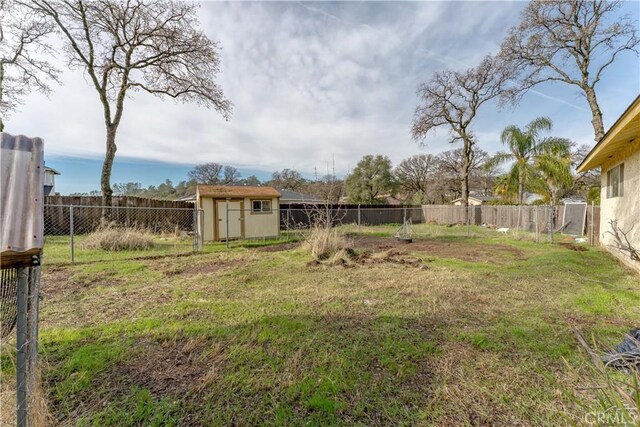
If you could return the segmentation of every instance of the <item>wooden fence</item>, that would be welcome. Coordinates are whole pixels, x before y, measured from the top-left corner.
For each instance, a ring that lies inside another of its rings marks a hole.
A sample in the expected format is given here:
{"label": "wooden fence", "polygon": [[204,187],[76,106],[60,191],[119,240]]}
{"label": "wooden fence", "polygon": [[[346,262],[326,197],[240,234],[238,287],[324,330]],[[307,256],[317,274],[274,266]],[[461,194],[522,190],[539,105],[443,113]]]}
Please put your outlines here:
{"label": "wooden fence", "polygon": [[[141,207],[164,208],[194,208],[194,203],[182,201],[161,200],[131,196],[113,196],[111,206],[116,207]],[[44,201],[45,205],[62,205],[89,206],[102,207],[102,198],[99,196],[46,196]]]}
{"label": "wooden fence", "polygon": [[119,196],[113,197],[112,206],[103,208],[101,197],[81,196],[46,196],[45,200],[44,215],[45,235],[69,235],[72,229],[74,234],[85,234],[93,231],[103,223],[103,218],[120,226],[133,226],[143,228],[153,232],[169,232],[174,231],[189,232],[194,230],[194,204],[187,202],[168,201],[126,196]]}

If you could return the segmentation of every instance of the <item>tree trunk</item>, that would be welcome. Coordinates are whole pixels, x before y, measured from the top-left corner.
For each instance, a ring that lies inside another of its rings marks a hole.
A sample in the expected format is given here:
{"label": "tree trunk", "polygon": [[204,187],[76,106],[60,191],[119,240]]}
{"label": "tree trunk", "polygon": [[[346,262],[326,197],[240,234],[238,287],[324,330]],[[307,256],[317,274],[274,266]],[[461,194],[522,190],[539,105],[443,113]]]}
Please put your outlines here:
{"label": "tree trunk", "polygon": [[[113,192],[110,185],[111,172],[117,148],[115,141],[117,127],[113,125],[107,125],[106,147],[106,151],[101,176],[101,180],[102,202],[103,206],[112,206],[112,196]],[[105,216],[105,212],[103,212],[103,219]]]}
{"label": "tree trunk", "polygon": [[523,200],[524,186],[523,182],[524,180],[524,171],[522,167],[518,165],[518,204],[521,205],[523,204]]}
{"label": "tree trunk", "polygon": [[595,135],[595,140],[597,144],[605,135],[603,124],[602,115],[597,99],[596,94],[594,89],[588,86],[587,85],[584,89],[586,97],[592,113],[592,118],[591,122],[593,126]]}
{"label": "tree trunk", "polygon": [[463,214],[463,219],[465,226],[469,221],[469,211],[468,207],[469,195],[469,177],[472,161],[473,159],[472,142],[469,137],[464,137],[464,156],[460,173],[461,182],[462,200],[462,204],[465,208]]}

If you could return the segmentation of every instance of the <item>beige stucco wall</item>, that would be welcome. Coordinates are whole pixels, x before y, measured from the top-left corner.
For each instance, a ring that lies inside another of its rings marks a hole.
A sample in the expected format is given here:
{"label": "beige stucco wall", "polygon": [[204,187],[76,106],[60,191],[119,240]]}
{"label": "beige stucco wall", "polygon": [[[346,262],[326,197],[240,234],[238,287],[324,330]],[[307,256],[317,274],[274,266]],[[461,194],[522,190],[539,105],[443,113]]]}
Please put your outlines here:
{"label": "beige stucco wall", "polygon": [[269,213],[255,213],[251,212],[252,200],[268,200],[268,198],[245,198],[244,204],[245,208],[244,216],[245,226],[245,238],[278,237],[280,229],[279,212],[278,210],[279,206],[277,198],[271,198],[272,211]]}
{"label": "beige stucco wall", "polygon": [[[628,255],[615,249],[615,240],[611,234],[607,233],[611,228],[609,221],[617,218],[619,227],[625,231],[632,230],[627,234],[631,243],[635,248],[640,248],[640,149],[633,153],[625,153],[602,166],[601,181],[601,207],[600,230],[600,242],[615,255],[628,265],[640,271],[640,263],[632,261]],[[624,163],[623,197],[607,198],[607,171],[621,163]]]}

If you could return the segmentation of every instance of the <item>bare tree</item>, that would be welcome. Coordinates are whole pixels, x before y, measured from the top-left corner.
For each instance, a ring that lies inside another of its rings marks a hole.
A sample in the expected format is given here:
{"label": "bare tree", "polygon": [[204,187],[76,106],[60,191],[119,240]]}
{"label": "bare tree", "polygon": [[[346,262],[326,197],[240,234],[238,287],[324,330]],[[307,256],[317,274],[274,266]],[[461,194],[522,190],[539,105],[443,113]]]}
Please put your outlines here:
{"label": "bare tree", "polygon": [[33,89],[45,94],[50,94],[50,82],[59,82],[59,71],[46,60],[40,59],[45,55],[53,53],[51,45],[47,42],[47,38],[53,31],[53,25],[41,15],[35,13],[30,9],[13,0],[0,0],[0,131],[4,131],[4,121],[11,112],[16,111],[26,95]]}
{"label": "bare tree", "polygon": [[331,174],[327,174],[319,180],[308,183],[304,186],[303,191],[308,193],[313,196],[320,198],[329,204],[338,204],[342,196],[344,196],[344,181],[337,179]]}
{"label": "bare tree", "polygon": [[500,56],[511,63],[515,69],[519,70],[519,84],[505,94],[507,99],[517,102],[526,91],[538,84],[550,81],[557,81],[577,86],[585,97],[592,112],[592,122],[596,142],[604,136],[602,116],[596,94],[596,87],[602,77],[604,72],[616,59],[619,54],[625,51],[637,51],[639,41],[637,28],[639,23],[632,21],[629,16],[615,16],[622,3],[618,0],[559,0],[555,1],[535,0],[529,3],[522,13],[520,24],[510,30],[501,48]]}
{"label": "bare tree", "polygon": [[305,180],[302,176],[298,171],[286,168],[281,171],[273,172],[271,179],[268,183],[270,185],[280,189],[286,189],[294,191],[300,191],[305,183]]}
{"label": "bare tree", "polygon": [[231,105],[214,79],[220,71],[219,45],[197,29],[198,21],[194,4],[169,0],[31,0],[23,4],[53,20],[66,43],[70,66],[83,69],[97,93],[103,110],[106,133],[106,151],[101,176],[101,187],[104,205],[110,205],[112,193],[110,181],[112,167],[117,148],[116,134],[122,119],[125,99],[132,91],[141,90],[161,97],[166,96],[185,102],[193,102],[216,110],[227,120],[231,111]]}
{"label": "bare tree", "polygon": [[196,165],[188,174],[189,179],[194,180],[200,184],[212,185],[216,185],[220,184],[220,175],[225,167],[218,163],[212,162]]}
{"label": "bare tree", "polygon": [[226,166],[223,168],[222,175],[222,184],[224,185],[228,185],[232,184],[237,183],[240,177],[240,173],[239,172],[235,167],[230,166]]}
{"label": "bare tree", "polygon": [[[435,171],[433,179],[430,186],[429,197],[429,201],[435,203],[443,203],[461,197],[462,178],[460,174],[460,170],[465,161],[464,148],[457,148],[459,149],[445,151],[435,156]],[[475,148],[469,174],[469,189],[474,188],[486,194],[485,173],[483,169],[489,155],[483,149]]]}
{"label": "bare tree", "polygon": [[[439,127],[447,127],[450,131],[452,143],[462,142],[464,159],[459,171],[461,179],[461,194],[463,205],[468,206],[469,188],[469,176],[474,157],[474,146],[477,140],[471,131],[470,127],[480,108],[483,104],[500,96],[513,73],[500,61],[496,57],[486,56],[478,66],[461,72],[449,70],[435,73],[429,82],[421,85],[418,92],[422,104],[417,107],[412,127],[412,133],[414,140],[424,143],[427,135]],[[468,211],[463,219],[467,220]]]}
{"label": "bare tree", "polygon": [[428,200],[428,191],[431,183],[434,179],[434,174],[436,167],[436,157],[430,154],[418,154],[403,160],[395,169],[394,173],[401,188],[406,194],[407,198],[413,198],[415,194],[419,194],[421,199],[420,202],[425,204]]}

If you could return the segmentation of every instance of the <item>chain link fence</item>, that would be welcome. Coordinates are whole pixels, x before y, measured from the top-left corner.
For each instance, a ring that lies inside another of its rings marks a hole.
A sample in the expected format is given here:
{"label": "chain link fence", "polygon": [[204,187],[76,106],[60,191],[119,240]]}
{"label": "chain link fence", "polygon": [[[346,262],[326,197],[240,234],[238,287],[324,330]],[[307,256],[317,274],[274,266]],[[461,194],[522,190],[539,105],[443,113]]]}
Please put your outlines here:
{"label": "chain link fence", "polygon": [[54,264],[140,258],[187,253],[198,250],[199,246],[197,209],[191,208],[99,206],[73,205],[49,205],[44,206],[45,242],[44,256],[46,264]]}
{"label": "chain link fence", "polygon": [[[525,237],[537,242],[547,242],[565,236],[574,237],[592,245],[598,245],[599,225],[599,207],[584,204],[570,208],[563,206],[474,206],[432,205],[397,207],[361,207],[349,205],[291,205],[270,211],[276,218],[266,221],[267,216],[257,217],[251,209],[229,209],[214,221],[217,227],[214,240],[227,241],[228,246],[259,245],[259,241],[288,240],[301,238],[305,230],[315,225],[342,227],[347,233],[370,232],[390,233],[394,227],[400,228],[405,223],[410,225],[411,234],[417,237],[442,236],[476,236],[498,234]],[[277,217],[279,230],[273,226]]]}

